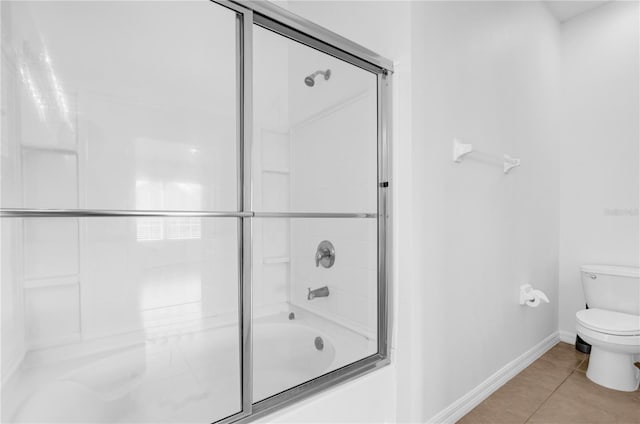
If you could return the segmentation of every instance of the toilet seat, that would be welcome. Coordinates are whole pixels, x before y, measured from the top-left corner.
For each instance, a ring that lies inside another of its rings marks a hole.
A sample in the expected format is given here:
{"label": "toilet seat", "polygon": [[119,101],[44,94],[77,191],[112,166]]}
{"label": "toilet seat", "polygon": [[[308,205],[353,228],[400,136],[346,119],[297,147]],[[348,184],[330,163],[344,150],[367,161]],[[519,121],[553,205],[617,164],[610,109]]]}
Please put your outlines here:
{"label": "toilet seat", "polygon": [[587,309],[576,312],[576,318],[579,324],[583,327],[590,330],[601,333],[618,336],[640,336],[640,316],[599,309]]}
{"label": "toilet seat", "polygon": [[640,371],[634,365],[636,356],[640,354],[640,316],[598,309],[594,308],[580,311],[576,313],[576,326],[577,334],[587,343],[591,344],[591,352],[587,372],[587,378],[599,385],[615,390],[626,391],[637,391],[640,381]]}

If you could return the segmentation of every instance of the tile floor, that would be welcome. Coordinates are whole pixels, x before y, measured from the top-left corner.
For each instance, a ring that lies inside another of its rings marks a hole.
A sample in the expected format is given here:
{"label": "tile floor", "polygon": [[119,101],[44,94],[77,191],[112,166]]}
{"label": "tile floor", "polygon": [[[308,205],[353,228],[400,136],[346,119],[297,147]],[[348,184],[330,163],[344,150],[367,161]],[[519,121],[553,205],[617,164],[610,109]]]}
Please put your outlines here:
{"label": "tile floor", "polygon": [[591,382],[585,375],[589,356],[576,351],[571,344],[559,343],[475,408],[457,423],[462,424],[487,423],[521,424],[526,423],[536,424],[611,423],[627,424],[640,423],[640,390],[633,392],[621,392],[608,389]]}

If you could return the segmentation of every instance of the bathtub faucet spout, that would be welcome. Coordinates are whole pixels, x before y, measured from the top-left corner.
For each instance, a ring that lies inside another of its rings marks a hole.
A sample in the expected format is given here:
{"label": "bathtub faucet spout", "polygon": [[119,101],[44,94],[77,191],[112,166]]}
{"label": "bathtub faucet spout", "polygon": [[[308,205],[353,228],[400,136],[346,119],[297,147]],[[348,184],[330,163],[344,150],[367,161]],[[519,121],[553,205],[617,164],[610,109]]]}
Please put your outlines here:
{"label": "bathtub faucet spout", "polygon": [[308,295],[306,299],[311,300],[317,297],[328,297],[330,293],[329,292],[329,288],[326,286],[312,290],[311,288],[308,288]]}

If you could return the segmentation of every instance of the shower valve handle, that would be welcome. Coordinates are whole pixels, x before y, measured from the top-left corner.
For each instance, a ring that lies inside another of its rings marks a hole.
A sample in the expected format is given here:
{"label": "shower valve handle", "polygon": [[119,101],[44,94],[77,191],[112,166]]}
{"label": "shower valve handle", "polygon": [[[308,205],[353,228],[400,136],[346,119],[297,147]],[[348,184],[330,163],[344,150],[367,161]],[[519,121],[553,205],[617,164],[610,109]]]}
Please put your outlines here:
{"label": "shower valve handle", "polygon": [[325,268],[329,268],[333,266],[335,261],[335,249],[333,245],[330,241],[324,240],[318,245],[317,250],[315,254],[315,263],[317,268],[321,265]]}

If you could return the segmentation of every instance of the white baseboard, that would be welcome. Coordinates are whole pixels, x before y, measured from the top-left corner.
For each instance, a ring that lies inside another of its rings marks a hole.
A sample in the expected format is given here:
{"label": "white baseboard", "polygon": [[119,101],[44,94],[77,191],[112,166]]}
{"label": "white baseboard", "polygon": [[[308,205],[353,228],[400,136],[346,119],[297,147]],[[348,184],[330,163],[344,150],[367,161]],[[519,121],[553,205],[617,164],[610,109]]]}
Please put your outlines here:
{"label": "white baseboard", "polygon": [[460,419],[507,382],[518,374],[560,341],[560,336],[558,330],[544,339],[532,348],[507,364],[469,392],[430,419],[427,423],[434,424],[454,423]]}
{"label": "white baseboard", "polygon": [[572,332],[563,330],[559,330],[559,335],[560,341],[571,344],[574,344],[576,339],[576,332]]}

